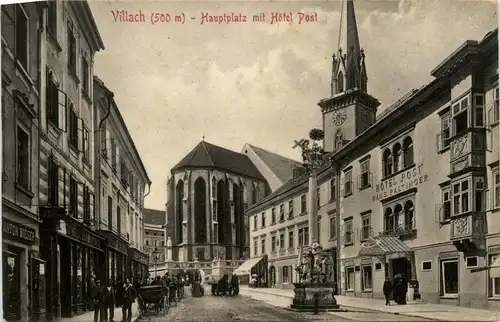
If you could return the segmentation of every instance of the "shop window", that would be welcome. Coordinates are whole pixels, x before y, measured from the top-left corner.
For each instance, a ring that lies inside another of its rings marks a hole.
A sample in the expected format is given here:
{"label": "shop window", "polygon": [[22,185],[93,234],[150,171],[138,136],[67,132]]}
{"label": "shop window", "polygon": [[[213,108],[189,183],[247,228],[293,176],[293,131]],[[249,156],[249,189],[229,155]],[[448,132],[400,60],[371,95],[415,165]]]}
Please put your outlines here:
{"label": "shop window", "polygon": [[477,256],[473,256],[471,257],[466,257],[465,261],[466,263],[466,268],[474,268],[478,267],[478,258]]}
{"label": "shop window", "polygon": [[352,170],[349,170],[345,172],[344,179],[344,197],[346,197],[352,195]]}
{"label": "shop window", "polygon": [[422,271],[431,271],[432,269],[432,261],[423,261],[422,264]]}
{"label": "shop window", "polygon": [[285,219],[285,209],[284,204],[281,204],[280,207],[280,222],[283,222]]}
{"label": "shop window", "polygon": [[459,268],[458,264],[458,260],[454,259],[455,260],[445,260],[441,261],[441,272],[440,277],[441,281],[441,295],[446,296],[458,296],[458,287],[459,283],[458,272]]}
{"label": "shop window", "polygon": [[468,179],[463,181],[453,184],[453,215],[457,215],[468,212],[470,209],[470,196],[469,183]]}
{"label": "shop window", "polygon": [[301,196],[301,214],[304,214],[307,210],[306,211],[307,205],[307,201],[306,196],[305,194]]}
{"label": "shop window", "polygon": [[271,223],[272,225],[276,224],[276,209],[274,208],[272,208],[271,213],[272,217],[271,215]]}
{"label": "shop window", "polygon": [[290,277],[289,275],[290,271],[289,273],[289,268],[288,266],[284,266],[283,268],[282,266],[282,283],[289,283],[289,277]]}
{"label": "shop window", "polygon": [[334,216],[329,218],[329,231],[330,239],[332,239],[336,238],[336,217]]}
{"label": "shop window", "polygon": [[372,267],[371,265],[369,266],[363,266],[362,269],[362,289],[365,291],[371,291],[372,289]]}
{"label": "shop window", "polygon": [[30,162],[30,136],[27,131],[26,131],[18,125],[17,130],[17,140],[16,163],[16,183],[26,189],[30,190],[30,171],[31,167]]}
{"label": "shop window", "polygon": [[330,202],[332,202],[336,200],[336,179],[334,178],[330,180]]}
{"label": "shop window", "polygon": [[290,249],[294,248],[294,231],[289,231],[288,236],[288,248]]}
{"label": "shop window", "polygon": [[294,215],[294,201],[293,199],[289,201],[288,210],[288,217],[289,219],[293,219]]}
{"label": "shop window", "polygon": [[355,276],[354,267],[346,267],[346,274],[345,272],[346,282],[345,289],[348,291],[354,291],[355,285]]}
{"label": "shop window", "polygon": [[[500,277],[491,277],[489,278],[490,290],[490,295],[496,297],[500,297]],[[492,266],[500,255],[498,254],[490,254],[489,257],[489,266]]]}
{"label": "shop window", "polygon": [[453,125],[454,135],[458,135],[466,131],[469,127],[469,98],[467,95],[466,97],[457,102],[452,106],[453,120]]}

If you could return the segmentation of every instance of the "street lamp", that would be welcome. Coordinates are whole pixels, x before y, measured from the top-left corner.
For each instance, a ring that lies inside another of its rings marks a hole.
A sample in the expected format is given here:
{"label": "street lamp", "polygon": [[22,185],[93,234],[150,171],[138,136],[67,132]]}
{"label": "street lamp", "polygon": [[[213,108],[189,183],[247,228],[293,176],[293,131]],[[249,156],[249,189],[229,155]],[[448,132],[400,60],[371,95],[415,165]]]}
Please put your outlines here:
{"label": "street lamp", "polygon": [[155,278],[156,280],[157,272],[157,263],[160,259],[161,254],[156,247],[152,253],[152,259],[154,263],[155,273]]}
{"label": "street lamp", "polygon": [[317,170],[324,165],[324,159],[323,157],[325,153],[319,142],[324,139],[324,131],[320,129],[312,129],[309,133],[309,138],[313,141],[312,146],[309,146],[310,141],[306,139],[302,139],[299,141],[295,141],[293,148],[300,147],[302,150],[303,165],[309,176],[309,188],[308,201],[309,229],[310,229],[308,242],[310,247],[317,239],[317,231],[318,227],[317,218]]}

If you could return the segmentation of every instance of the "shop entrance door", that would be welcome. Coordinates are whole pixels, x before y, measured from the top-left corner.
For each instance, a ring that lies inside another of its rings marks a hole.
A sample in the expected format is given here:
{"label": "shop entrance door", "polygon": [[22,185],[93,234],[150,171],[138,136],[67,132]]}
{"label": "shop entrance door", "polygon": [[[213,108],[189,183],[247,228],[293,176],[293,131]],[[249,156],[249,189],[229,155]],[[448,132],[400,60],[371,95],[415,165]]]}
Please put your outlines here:
{"label": "shop entrance door", "polygon": [[276,270],[274,266],[271,266],[270,269],[270,275],[269,273],[270,279],[270,283],[269,287],[274,288],[276,285]]}
{"label": "shop entrance door", "polygon": [[14,321],[20,319],[20,311],[21,305],[20,300],[20,266],[18,254],[5,251],[3,251],[3,288],[2,292],[3,302],[4,319],[7,321]]}
{"label": "shop entrance door", "polygon": [[399,258],[392,260],[392,276],[389,277],[392,281],[397,274],[401,275],[406,282],[411,276],[409,276],[408,272],[410,271],[410,267],[408,262],[406,258]]}

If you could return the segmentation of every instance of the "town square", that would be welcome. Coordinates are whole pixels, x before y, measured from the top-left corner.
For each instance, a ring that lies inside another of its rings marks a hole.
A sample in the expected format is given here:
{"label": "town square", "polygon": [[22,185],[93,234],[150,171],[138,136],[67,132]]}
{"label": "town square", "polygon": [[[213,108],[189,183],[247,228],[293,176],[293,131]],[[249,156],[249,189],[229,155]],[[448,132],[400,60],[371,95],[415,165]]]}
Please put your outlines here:
{"label": "town square", "polygon": [[112,322],[166,321],[500,321],[500,110],[497,1],[378,0],[286,1],[88,1],[50,0],[2,3],[2,321]]}

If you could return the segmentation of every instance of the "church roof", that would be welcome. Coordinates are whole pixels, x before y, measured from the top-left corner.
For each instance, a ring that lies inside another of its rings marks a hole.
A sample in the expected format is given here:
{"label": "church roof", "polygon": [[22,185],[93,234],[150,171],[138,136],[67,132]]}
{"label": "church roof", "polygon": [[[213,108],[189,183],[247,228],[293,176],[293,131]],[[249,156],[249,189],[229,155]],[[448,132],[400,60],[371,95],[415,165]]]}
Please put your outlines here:
{"label": "church roof", "polygon": [[188,168],[213,168],[226,171],[245,176],[262,180],[266,180],[256,167],[246,155],[217,146],[204,141],[202,141],[177,164],[172,169],[172,171]]}
{"label": "church roof", "polygon": [[162,225],[162,227],[165,223],[165,211],[161,210],[149,209],[145,208],[143,212],[144,222],[145,224],[154,225]]}
{"label": "church roof", "polygon": [[247,144],[269,168],[278,178],[283,184],[293,179],[293,173],[294,169],[298,167],[302,167],[302,163],[297,161],[277,154],[255,146]]}

